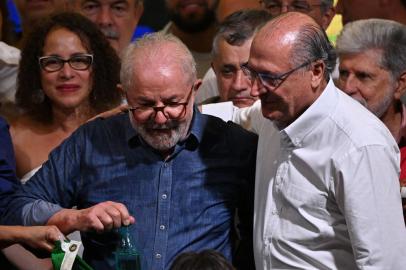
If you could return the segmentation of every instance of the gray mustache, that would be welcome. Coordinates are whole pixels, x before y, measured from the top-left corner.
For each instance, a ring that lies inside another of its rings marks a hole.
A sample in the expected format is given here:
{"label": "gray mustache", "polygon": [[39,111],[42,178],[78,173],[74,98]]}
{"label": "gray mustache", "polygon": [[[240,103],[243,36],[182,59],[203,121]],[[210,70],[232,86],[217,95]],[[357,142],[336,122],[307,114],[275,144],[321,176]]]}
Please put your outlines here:
{"label": "gray mustache", "polygon": [[119,37],[119,33],[113,29],[109,28],[100,28],[100,29],[106,37],[106,38],[111,39],[118,39]]}

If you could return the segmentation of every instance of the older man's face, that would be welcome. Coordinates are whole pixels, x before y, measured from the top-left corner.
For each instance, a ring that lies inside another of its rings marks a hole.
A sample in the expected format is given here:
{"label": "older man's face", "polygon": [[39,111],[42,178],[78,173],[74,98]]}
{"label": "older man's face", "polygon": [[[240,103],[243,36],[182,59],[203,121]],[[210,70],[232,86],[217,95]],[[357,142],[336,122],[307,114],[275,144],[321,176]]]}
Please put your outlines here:
{"label": "older man's face", "polygon": [[252,39],[250,39],[240,46],[228,44],[223,38],[219,38],[217,45],[217,52],[213,60],[213,68],[217,79],[217,83],[219,87],[220,99],[222,101],[232,101],[234,105],[240,108],[250,106],[257,100],[257,97],[253,97],[250,95],[251,89],[251,83],[247,77],[243,73],[240,66],[248,62],[250,47],[251,47]]}
{"label": "older man's face", "polygon": [[302,60],[292,61],[298,46],[300,46],[301,38],[302,25],[311,24],[314,28],[319,27],[309,16],[298,13],[292,13],[270,21],[255,35],[252,43],[248,63],[243,66],[243,70],[252,81],[251,95],[260,97],[261,103],[262,113],[264,117],[270,119],[279,129],[283,129],[295,121],[307,108],[311,106],[320,95],[327,84],[324,77],[325,69],[325,64],[320,60],[308,61]]}
{"label": "older man's face", "polygon": [[193,114],[194,95],[199,83],[191,82],[185,78],[185,74],[179,64],[171,63],[171,59],[168,61],[162,61],[162,56],[157,55],[156,58],[152,57],[146,59],[141,56],[136,58],[142,59],[142,63],[135,64],[133,79],[133,87],[126,90],[128,104],[134,109],[130,111],[130,118],[133,126],[137,132],[144,140],[148,144],[155,149],[162,152],[168,151],[174,147],[179,141],[184,139],[187,135]]}
{"label": "older man's face", "polygon": [[129,44],[143,11],[143,5],[137,0],[74,0],[74,9],[98,25],[99,27],[108,39],[113,48],[119,53]]}
{"label": "older man's face", "polygon": [[216,8],[218,4],[218,0],[166,0],[166,3],[170,18],[178,28],[185,32],[191,33],[200,32],[205,30],[211,26],[216,21],[215,14]]}
{"label": "older man's face", "polygon": [[16,6],[21,17],[23,22],[27,22],[28,23],[33,22],[45,17],[54,12],[64,10],[67,6],[67,0],[45,0],[41,1],[23,0],[14,0]]}
{"label": "older man's face", "polygon": [[390,105],[394,103],[395,99],[394,94],[395,96],[396,83],[392,78],[388,70],[382,68],[379,64],[381,57],[381,51],[375,50],[369,50],[356,54],[340,55],[339,76],[338,87],[342,90],[365,106],[378,117],[382,117],[388,109]]}
{"label": "older man's face", "polygon": [[294,11],[304,13],[311,17],[320,25],[326,30],[331,21],[335,13],[333,8],[324,12],[322,9],[321,0],[263,0],[260,1],[263,8],[269,11],[271,15],[276,16],[289,11]]}

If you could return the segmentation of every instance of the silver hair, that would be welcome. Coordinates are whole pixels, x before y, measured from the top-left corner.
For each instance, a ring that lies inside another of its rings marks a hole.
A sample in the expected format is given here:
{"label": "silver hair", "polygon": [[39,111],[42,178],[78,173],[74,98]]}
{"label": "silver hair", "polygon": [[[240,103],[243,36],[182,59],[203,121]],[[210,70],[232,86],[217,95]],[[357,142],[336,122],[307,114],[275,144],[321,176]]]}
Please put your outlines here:
{"label": "silver hair", "polygon": [[268,21],[272,18],[271,14],[264,10],[247,9],[245,10],[237,11],[226,17],[224,21],[219,25],[218,30],[213,40],[212,51],[212,57],[215,58],[218,54],[219,49],[218,49],[220,40],[225,40],[229,44],[233,46],[242,46],[247,40],[251,39],[258,30],[261,27]]}
{"label": "silver hair", "polygon": [[397,79],[400,75],[406,71],[406,27],[402,24],[389,20],[379,19],[368,19],[364,20],[359,20],[346,24],[337,40],[337,51],[339,55],[360,53],[372,49],[382,50],[381,59],[378,60],[381,67],[389,71],[393,79]]}
{"label": "silver hair", "polygon": [[196,64],[194,58],[188,49],[180,39],[171,34],[166,34],[161,32],[158,32],[145,35],[129,45],[124,51],[122,55],[122,62],[120,76],[121,82],[125,92],[133,86],[134,64],[138,60],[135,59],[137,52],[142,51],[142,54],[155,55],[162,52],[165,45],[171,44],[175,45],[169,53],[171,58],[182,70],[187,82],[193,83],[197,79]]}
{"label": "silver hair", "polygon": [[316,26],[312,24],[305,24],[300,28],[298,36],[293,48],[291,55],[291,63],[294,67],[307,62],[309,63],[313,61],[320,60],[325,64],[324,79],[328,81],[331,73],[333,72],[336,62],[336,53],[325,32],[319,25]]}

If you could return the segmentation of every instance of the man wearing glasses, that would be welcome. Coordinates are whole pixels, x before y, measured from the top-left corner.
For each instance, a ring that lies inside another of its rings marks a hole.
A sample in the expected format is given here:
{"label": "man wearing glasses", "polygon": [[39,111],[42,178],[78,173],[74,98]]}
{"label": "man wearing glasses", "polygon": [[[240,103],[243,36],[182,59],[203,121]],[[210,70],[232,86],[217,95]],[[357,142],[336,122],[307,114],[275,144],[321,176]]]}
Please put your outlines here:
{"label": "man wearing glasses", "polygon": [[248,127],[259,134],[257,157],[254,218],[254,251],[257,270],[280,269],[403,269],[406,262],[404,252],[406,248],[405,233],[400,198],[398,177],[399,167],[399,151],[393,137],[381,121],[360,104],[334,86],[329,74],[335,63],[335,54],[322,28],[309,17],[301,13],[292,12],[280,16],[272,20],[257,33],[253,41],[248,62],[242,69],[252,82],[251,95],[260,97],[261,102],[235,112],[234,121]]}
{"label": "man wearing glasses", "polygon": [[[141,254],[141,269],[167,270],[179,252],[213,249],[222,253],[240,269],[253,269],[252,236],[253,194],[257,136],[231,123],[225,123],[217,118],[202,115],[194,107],[194,95],[201,81],[196,79],[195,63],[191,54],[175,36],[158,33],[145,36],[136,43],[129,46],[124,53],[121,74],[122,87],[130,107],[129,112],[105,119],[98,119],[81,127],[49,156],[49,160],[35,176],[11,198],[13,202],[3,217],[8,223],[56,225],[65,234],[79,229],[85,247],[84,258],[94,269],[114,269],[114,252],[119,240],[116,228],[133,224],[129,229]],[[234,218],[238,208],[240,245],[237,250]],[[64,60],[77,68],[83,68],[84,58]],[[47,213],[37,207],[44,201],[53,203]],[[43,64],[49,69],[57,69],[58,59]],[[78,209],[71,209],[75,204]]]}
{"label": "man wearing glasses", "polygon": [[270,12],[272,16],[277,16],[284,13],[292,11],[300,12],[308,15],[314,19],[324,30],[326,30],[334,16],[335,15],[334,2],[333,0],[259,0],[262,7]]}

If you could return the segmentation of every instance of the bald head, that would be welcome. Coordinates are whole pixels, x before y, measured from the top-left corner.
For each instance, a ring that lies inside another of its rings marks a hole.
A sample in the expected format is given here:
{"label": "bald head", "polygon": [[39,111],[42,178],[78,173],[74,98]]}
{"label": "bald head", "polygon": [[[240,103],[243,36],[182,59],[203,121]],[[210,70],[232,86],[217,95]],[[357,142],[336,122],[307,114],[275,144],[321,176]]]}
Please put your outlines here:
{"label": "bald head", "polygon": [[255,37],[252,44],[252,50],[264,51],[272,49],[288,55],[288,60],[293,67],[305,62],[310,62],[316,60],[323,60],[326,66],[325,78],[328,80],[329,74],[334,70],[336,56],[334,50],[329,42],[324,30],[314,19],[305,14],[297,12],[290,12],[281,15],[268,22],[258,33]]}

